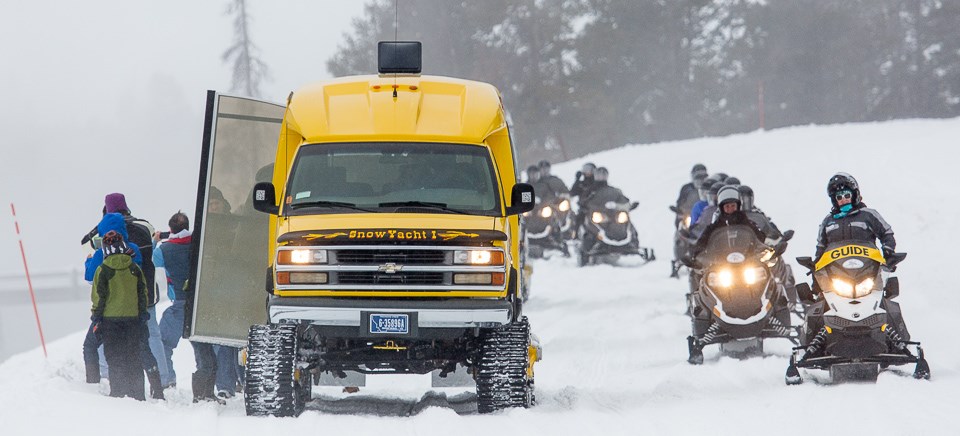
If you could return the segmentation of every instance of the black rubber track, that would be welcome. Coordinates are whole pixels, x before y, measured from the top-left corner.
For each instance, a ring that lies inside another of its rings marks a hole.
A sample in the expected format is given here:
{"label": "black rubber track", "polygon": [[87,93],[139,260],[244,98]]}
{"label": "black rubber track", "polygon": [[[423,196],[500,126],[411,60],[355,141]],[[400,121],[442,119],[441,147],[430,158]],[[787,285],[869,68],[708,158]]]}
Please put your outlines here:
{"label": "black rubber track", "polygon": [[[262,416],[269,415],[281,417],[297,416],[302,412],[310,394],[304,395],[304,388],[296,381],[295,368],[298,343],[297,326],[286,324],[251,325],[248,338],[248,349],[244,388],[246,412],[248,416]],[[310,388],[309,377],[305,387],[308,393]]]}
{"label": "black rubber track", "polygon": [[494,329],[487,330],[482,334],[476,380],[477,382],[478,413],[489,413],[510,407],[530,407],[533,402],[533,380],[527,377],[527,369],[529,362],[528,348],[530,327],[526,317],[522,317],[519,321]]}

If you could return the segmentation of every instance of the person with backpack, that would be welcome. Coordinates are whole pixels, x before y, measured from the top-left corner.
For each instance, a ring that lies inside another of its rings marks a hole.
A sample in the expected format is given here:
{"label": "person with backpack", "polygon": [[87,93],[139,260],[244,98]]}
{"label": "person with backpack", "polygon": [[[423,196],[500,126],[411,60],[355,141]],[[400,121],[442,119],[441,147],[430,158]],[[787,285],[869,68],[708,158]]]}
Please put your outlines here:
{"label": "person with backpack", "polygon": [[110,397],[131,397],[140,401],[145,400],[141,344],[146,333],[145,321],[148,317],[147,308],[147,291],[145,278],[141,269],[134,261],[135,252],[120,233],[112,229],[103,236],[101,251],[103,260],[94,273],[91,297],[92,304],[91,313],[92,329],[103,342],[105,356],[110,369]]}
{"label": "person with backpack", "polygon": [[[139,360],[150,384],[151,397],[157,399],[164,399],[162,383],[157,361],[150,349],[148,343],[148,330],[146,323],[150,317],[149,307],[147,307],[145,316],[142,320],[144,324],[143,333],[137,349],[141,355]],[[101,335],[97,335],[97,323],[93,319],[83,344],[83,354],[86,371],[86,383],[100,383],[100,363],[97,349],[103,344]],[[107,213],[103,217],[97,227],[99,235],[103,238],[111,232],[118,234],[123,238],[125,244],[129,250],[132,261],[143,274],[140,266],[142,262],[142,256],[137,245],[129,242],[126,226],[122,215],[115,213]],[[106,256],[101,242],[101,248],[89,255],[85,263],[85,280],[96,286],[96,273],[104,261]],[[149,292],[147,292],[147,303],[149,306]],[[106,363],[109,367],[109,358]]]}
{"label": "person with backpack", "polygon": [[105,196],[104,213],[118,213],[122,215],[128,231],[129,241],[137,246],[143,257],[142,269],[146,279],[148,294],[148,310],[150,317],[147,321],[149,336],[148,345],[155,358],[160,375],[162,384],[164,388],[176,386],[176,379],[172,369],[163,358],[164,350],[158,323],[159,319],[156,312],[156,305],[159,301],[159,287],[155,282],[155,268],[152,258],[152,252],[155,246],[152,236],[154,232],[154,228],[148,221],[132,216],[123,193],[112,193]]}

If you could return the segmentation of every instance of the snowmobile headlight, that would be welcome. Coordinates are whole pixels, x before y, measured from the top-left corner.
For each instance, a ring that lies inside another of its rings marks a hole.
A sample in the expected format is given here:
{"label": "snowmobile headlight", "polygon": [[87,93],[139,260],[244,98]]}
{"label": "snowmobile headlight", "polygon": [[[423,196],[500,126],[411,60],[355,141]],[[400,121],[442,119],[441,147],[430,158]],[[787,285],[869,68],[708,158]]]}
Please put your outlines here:
{"label": "snowmobile headlight", "polygon": [[503,265],[504,261],[504,255],[502,251],[490,250],[458,250],[454,252],[454,264],[468,264],[491,265]]}
{"label": "snowmobile headlight", "polygon": [[548,218],[552,216],[553,212],[552,208],[548,206],[546,206],[542,208],[540,212],[540,216],[544,218]]}
{"label": "snowmobile headlight", "polygon": [[593,212],[591,218],[592,222],[597,223],[597,224],[602,223],[605,219],[604,215],[602,213],[598,212]]}
{"label": "snowmobile headlight", "polygon": [[559,211],[564,212],[569,211],[570,209],[570,201],[568,200],[564,200],[559,203],[558,207]]}
{"label": "snowmobile headlight", "polygon": [[322,264],[327,262],[327,250],[303,249],[297,249],[293,250],[281,250],[278,254],[278,264],[283,265],[289,265]]}
{"label": "snowmobile headlight", "polygon": [[850,283],[842,279],[834,278],[832,282],[833,291],[837,294],[843,297],[850,298],[855,298],[854,290],[854,286]]}
{"label": "snowmobile headlight", "polygon": [[857,297],[862,297],[867,295],[871,293],[874,289],[875,282],[873,278],[867,278],[857,284],[855,288]]}
{"label": "snowmobile headlight", "polygon": [[622,211],[617,214],[617,222],[621,224],[623,224],[629,221],[629,216],[627,212],[623,211]]}
{"label": "snowmobile headlight", "polygon": [[766,279],[766,270],[761,267],[748,267],[743,270],[743,277],[746,284],[751,285]]}
{"label": "snowmobile headlight", "polygon": [[723,269],[723,270],[712,272],[708,275],[708,285],[712,287],[722,287],[727,288],[732,286],[733,282],[733,272],[729,269]]}

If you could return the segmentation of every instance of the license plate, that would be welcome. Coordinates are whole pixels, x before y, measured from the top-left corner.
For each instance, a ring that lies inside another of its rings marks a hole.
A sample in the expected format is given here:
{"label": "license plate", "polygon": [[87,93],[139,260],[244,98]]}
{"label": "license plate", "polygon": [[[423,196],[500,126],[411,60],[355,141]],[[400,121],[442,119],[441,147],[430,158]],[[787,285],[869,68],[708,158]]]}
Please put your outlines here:
{"label": "license plate", "polygon": [[409,334],[409,314],[371,314],[369,318],[370,322],[370,333],[395,334]]}

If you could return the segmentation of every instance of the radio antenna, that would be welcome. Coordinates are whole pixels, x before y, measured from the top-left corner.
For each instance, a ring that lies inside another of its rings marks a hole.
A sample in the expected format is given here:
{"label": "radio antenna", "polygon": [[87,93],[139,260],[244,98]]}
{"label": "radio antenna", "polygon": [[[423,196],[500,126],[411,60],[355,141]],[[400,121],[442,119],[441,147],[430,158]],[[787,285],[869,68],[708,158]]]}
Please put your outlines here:
{"label": "radio antenna", "polygon": [[[398,4],[399,0],[395,0],[395,36],[394,43],[398,42],[398,30],[399,26],[398,13]],[[398,92],[397,77],[397,73],[394,74],[393,96],[394,100],[398,98]],[[394,44],[395,54],[395,59],[397,58],[398,44]]]}

